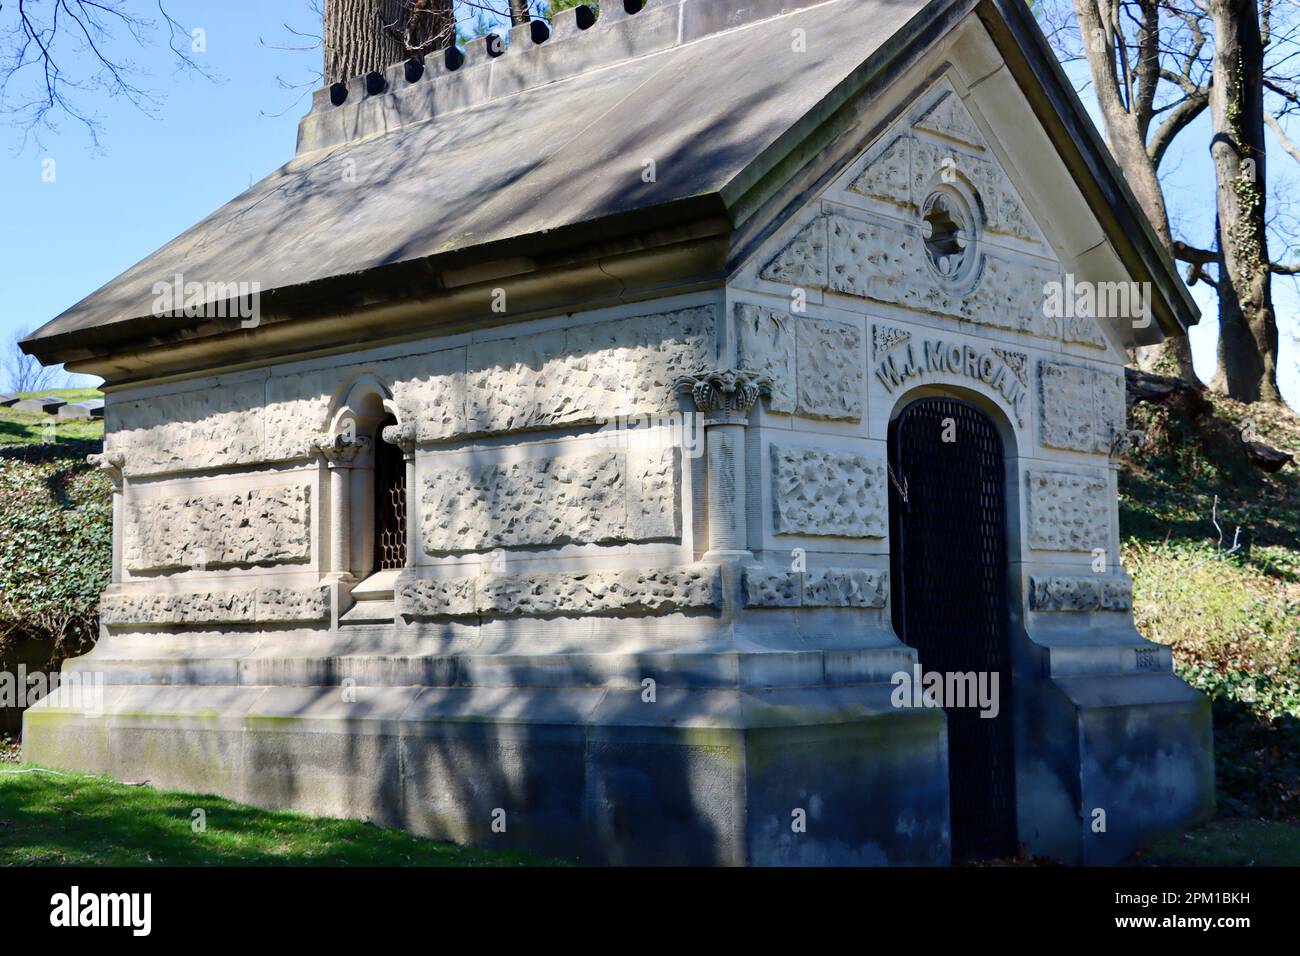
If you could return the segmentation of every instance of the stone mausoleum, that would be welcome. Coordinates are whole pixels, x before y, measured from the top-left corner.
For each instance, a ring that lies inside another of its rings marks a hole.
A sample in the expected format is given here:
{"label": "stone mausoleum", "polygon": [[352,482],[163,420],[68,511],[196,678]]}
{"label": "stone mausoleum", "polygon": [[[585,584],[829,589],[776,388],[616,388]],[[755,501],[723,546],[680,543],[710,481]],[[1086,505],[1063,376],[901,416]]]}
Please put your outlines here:
{"label": "stone mausoleum", "polygon": [[503,36],[318,92],[291,162],[31,336],[30,353],[107,379],[105,470],[114,482],[114,561],[97,648],[67,667],[105,679],[102,709],[55,694],[25,714],[25,758],[275,807],[368,819],[433,836],[609,863],[933,864],[1026,851],[1084,864],[1122,860],[1140,841],[1213,813],[1212,754],[1208,702],[1172,674],[1169,649],[1139,637],[1119,556],[1115,453],[1125,439],[1124,349],[1184,333],[1197,312],[1021,0],[609,0]]}

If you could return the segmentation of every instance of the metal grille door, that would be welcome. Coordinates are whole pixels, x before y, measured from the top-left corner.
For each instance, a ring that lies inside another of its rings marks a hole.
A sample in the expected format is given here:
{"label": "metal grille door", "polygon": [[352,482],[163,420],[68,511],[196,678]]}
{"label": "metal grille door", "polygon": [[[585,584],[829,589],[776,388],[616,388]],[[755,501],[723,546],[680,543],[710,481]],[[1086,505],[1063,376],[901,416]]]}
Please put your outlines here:
{"label": "metal grille door", "polygon": [[400,448],[381,440],[384,425],[397,423],[390,415],[380,426],[374,439],[375,459],[375,512],[374,571],[405,567],[406,559],[406,477],[404,460]]}
{"label": "metal grille door", "polygon": [[908,405],[890,429],[891,507],[891,588],[893,624],[902,641],[916,648],[924,672],[998,674],[998,716],[981,718],[978,706],[947,707],[951,820],[954,858],[958,860],[1012,854],[1016,845],[1014,774],[1007,613],[1007,570],[1003,448],[992,422],[972,405],[955,399],[925,398]]}

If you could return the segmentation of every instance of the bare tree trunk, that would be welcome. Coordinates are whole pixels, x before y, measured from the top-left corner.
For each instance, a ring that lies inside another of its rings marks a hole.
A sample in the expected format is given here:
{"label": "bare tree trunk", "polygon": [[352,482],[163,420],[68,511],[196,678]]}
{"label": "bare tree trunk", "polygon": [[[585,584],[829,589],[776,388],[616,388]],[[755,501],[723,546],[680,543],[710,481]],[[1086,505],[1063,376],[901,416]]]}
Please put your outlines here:
{"label": "bare tree trunk", "polygon": [[400,0],[324,0],[324,74],[326,83],[342,82],[359,75],[386,67],[405,58],[405,52],[401,43],[384,26],[403,21],[404,3]]}
{"label": "bare tree trunk", "polygon": [[325,0],[324,17],[324,75],[327,83],[341,82],[371,71],[382,70],[393,63],[445,48],[455,41],[455,19],[452,0]]}
{"label": "bare tree trunk", "polygon": [[[1158,75],[1130,77],[1118,61],[1114,49],[1114,19],[1119,11],[1114,0],[1073,0],[1097,101],[1100,107],[1108,145],[1124,173],[1125,180],[1153,226],[1165,250],[1172,255],[1172,239],[1167,210],[1157,171],[1157,163],[1146,143],[1153,114],[1153,101]],[[1176,376],[1195,386],[1201,385],[1193,367],[1188,337],[1176,335],[1159,344],[1138,349],[1137,362],[1144,371]],[[1157,47],[1159,39],[1158,8],[1153,1],[1141,5],[1146,29],[1141,38],[1144,56],[1142,61],[1153,71],[1158,64]],[[1121,88],[1121,82],[1127,86],[1128,102]],[[1131,89],[1136,81],[1136,93]]]}
{"label": "bare tree trunk", "polygon": [[530,22],[531,16],[528,6],[528,0],[509,0],[509,6],[512,26]]}
{"label": "bare tree trunk", "polygon": [[1263,102],[1263,51],[1256,0],[1214,0],[1209,4],[1215,35],[1210,109],[1213,129],[1211,152],[1215,164],[1219,223],[1220,293],[1219,379],[1229,396],[1245,402],[1281,402],[1277,384],[1278,330],[1271,295],[1271,276],[1265,216],[1266,189]]}

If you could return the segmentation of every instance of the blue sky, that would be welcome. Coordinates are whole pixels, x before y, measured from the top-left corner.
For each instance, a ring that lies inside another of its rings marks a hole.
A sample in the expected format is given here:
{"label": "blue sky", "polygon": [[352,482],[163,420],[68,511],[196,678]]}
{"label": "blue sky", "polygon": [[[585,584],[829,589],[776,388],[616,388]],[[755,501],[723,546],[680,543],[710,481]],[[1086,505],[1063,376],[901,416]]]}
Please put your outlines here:
{"label": "blue sky", "polygon": [[[214,82],[178,68],[166,47],[133,47],[126,51],[145,76],[141,83],[161,99],[149,116],[125,100],[88,96],[102,124],[101,148],[95,149],[81,126],[65,119],[58,130],[23,146],[23,130],[0,125],[0,208],[5,213],[0,238],[0,274],[6,294],[0,314],[0,333],[7,339],[15,327],[37,328],[293,157],[298,119],[307,109],[312,76],[319,70],[320,51],[293,52],[271,46],[302,45],[284,26],[319,33],[319,23],[307,0],[268,3],[255,0],[171,0],[169,10],[184,27],[205,30],[208,51],[195,57],[218,79]],[[1170,175],[1166,189],[1176,233],[1207,246],[1213,221],[1213,186],[1204,121],[1186,132],[1165,162]],[[1282,336],[1282,391],[1294,408],[1300,401],[1295,335],[1300,304],[1294,279],[1276,279],[1275,290]],[[1214,370],[1215,302],[1212,291],[1202,285],[1193,291],[1205,316],[1191,335],[1198,371],[1207,379]],[[1293,181],[1294,162],[1270,142],[1270,179]],[[0,14],[0,27],[13,15],[8,3]],[[281,80],[307,85],[297,90],[283,88]],[[42,180],[53,160],[54,182]]]}

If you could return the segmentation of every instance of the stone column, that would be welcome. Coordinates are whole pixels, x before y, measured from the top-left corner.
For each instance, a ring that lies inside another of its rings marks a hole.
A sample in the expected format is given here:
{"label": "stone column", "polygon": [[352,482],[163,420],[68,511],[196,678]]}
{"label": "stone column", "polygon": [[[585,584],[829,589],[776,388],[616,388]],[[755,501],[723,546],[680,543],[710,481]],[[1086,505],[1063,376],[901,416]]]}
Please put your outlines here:
{"label": "stone column", "polygon": [[388,426],[383,429],[382,438],[386,443],[395,445],[402,450],[405,466],[405,499],[406,545],[405,568],[414,569],[416,565],[416,555],[418,535],[415,456],[416,438],[416,428],[411,422],[407,421],[401,424]]}
{"label": "stone column", "polygon": [[124,489],[125,485],[124,470],[125,456],[121,453],[106,452],[87,456],[88,463],[98,468],[108,477],[112,484],[112,539],[111,574],[110,583],[114,585],[122,583],[123,574],[122,559],[125,514],[124,507]]}
{"label": "stone column", "polygon": [[351,488],[351,469],[357,453],[369,445],[369,439],[362,437],[349,438],[341,434],[333,437],[323,436],[313,441],[313,447],[324,455],[330,474],[330,503],[331,509],[329,574],[334,577],[351,577],[351,515],[350,510]]}
{"label": "stone column", "polygon": [[746,527],[745,433],[749,412],[762,394],[770,394],[770,381],[756,373],[743,370],[720,369],[679,377],[673,385],[676,390],[689,391],[699,413],[704,415],[706,458],[706,486],[709,535],[709,550],[705,557],[722,558],[741,558],[749,555]]}

